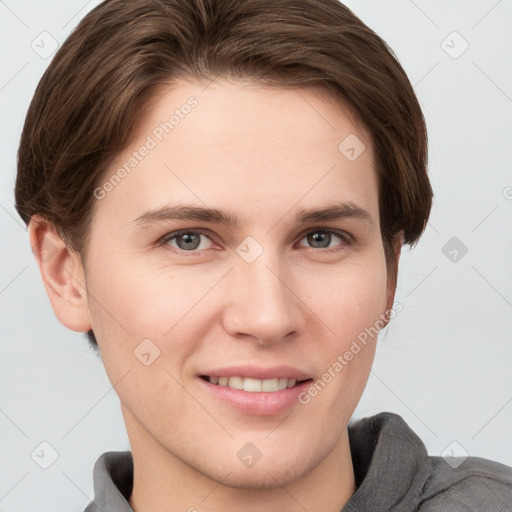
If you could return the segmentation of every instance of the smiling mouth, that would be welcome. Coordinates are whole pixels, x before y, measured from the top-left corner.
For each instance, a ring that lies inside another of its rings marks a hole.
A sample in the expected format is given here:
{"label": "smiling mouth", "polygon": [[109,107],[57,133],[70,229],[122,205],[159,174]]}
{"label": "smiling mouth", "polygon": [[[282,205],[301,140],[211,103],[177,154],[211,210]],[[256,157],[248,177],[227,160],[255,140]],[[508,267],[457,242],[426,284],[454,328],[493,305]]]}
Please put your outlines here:
{"label": "smiling mouth", "polygon": [[220,377],[201,375],[200,378],[212,384],[219,386],[223,386],[238,390],[241,390],[249,392],[276,392],[295,387],[302,383],[313,379],[298,380],[296,379],[290,379],[285,377],[264,379],[263,380],[254,378],[244,378],[240,376]]}

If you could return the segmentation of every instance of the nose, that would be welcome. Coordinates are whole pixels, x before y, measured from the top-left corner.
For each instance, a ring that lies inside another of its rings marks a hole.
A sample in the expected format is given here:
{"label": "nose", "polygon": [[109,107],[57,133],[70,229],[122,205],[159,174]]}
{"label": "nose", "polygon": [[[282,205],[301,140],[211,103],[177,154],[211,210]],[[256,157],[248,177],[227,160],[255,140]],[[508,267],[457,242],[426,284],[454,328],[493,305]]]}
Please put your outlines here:
{"label": "nose", "polygon": [[270,344],[291,339],[295,335],[302,331],[305,322],[304,313],[307,309],[294,289],[294,280],[290,271],[285,265],[279,262],[279,258],[267,255],[269,251],[265,251],[257,260],[249,264],[242,260],[236,262],[229,278],[230,299],[224,311],[223,321],[225,330],[234,337],[240,337],[250,338],[260,344]]}

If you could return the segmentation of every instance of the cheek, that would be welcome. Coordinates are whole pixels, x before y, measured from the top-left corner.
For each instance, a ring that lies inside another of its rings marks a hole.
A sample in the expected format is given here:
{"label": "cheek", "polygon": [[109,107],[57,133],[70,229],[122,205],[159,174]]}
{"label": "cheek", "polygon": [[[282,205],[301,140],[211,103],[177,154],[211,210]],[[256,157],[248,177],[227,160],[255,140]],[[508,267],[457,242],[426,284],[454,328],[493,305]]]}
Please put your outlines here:
{"label": "cheek", "polygon": [[[200,340],[207,335],[213,321],[222,317],[222,304],[229,303],[230,288],[220,282],[230,265],[202,265],[174,267],[162,265],[151,269],[147,262],[148,256],[124,258],[122,254],[105,251],[91,259],[92,274],[89,285],[91,293],[97,300],[93,312],[93,329],[98,339],[107,371],[111,369],[113,378],[119,378],[135,362],[133,350],[146,338],[153,340],[163,356],[160,362],[168,359],[166,352],[172,350],[172,359],[177,366],[199,347],[191,339]],[[285,278],[293,292],[290,297],[308,318],[303,336],[306,340],[318,335],[322,340],[323,350],[310,355],[320,364],[325,365],[347,350],[360,333],[375,324],[379,314],[384,312],[386,291],[386,273],[382,249],[376,247],[374,251],[368,251],[365,258],[349,258],[338,265],[309,263],[289,270]]]}
{"label": "cheek", "polygon": [[139,351],[139,346],[147,347],[151,358],[157,353],[159,364],[172,359],[172,366],[177,368],[198,346],[190,341],[203,339],[208,327],[208,322],[202,321],[213,311],[212,300],[213,295],[206,297],[227,270],[220,266],[213,270],[202,270],[198,266],[194,268],[165,266],[155,267],[147,264],[143,257],[123,260],[123,255],[111,253],[110,260],[106,253],[95,261],[101,260],[103,264],[94,266],[94,261],[91,257],[91,267],[94,271],[88,281],[89,290],[92,297],[90,310],[93,327],[107,372],[112,380],[119,378],[130,368],[139,369],[141,364],[134,353]]}
{"label": "cheek", "polygon": [[342,266],[337,269],[327,269],[320,273],[312,274],[309,279],[304,280],[302,291],[305,301],[317,315],[326,329],[325,341],[330,348],[330,353],[334,350],[341,350],[367,328],[374,326],[386,309],[387,285],[387,278],[384,257],[377,251],[375,257],[368,260]]}
{"label": "cheek", "polygon": [[[336,272],[315,281],[315,287],[309,289],[308,303],[315,305],[314,310],[320,319],[316,324],[324,329],[325,335],[321,336],[322,348],[310,355],[322,373],[318,383],[304,399],[304,403],[314,402],[318,418],[323,418],[324,411],[330,411],[330,414],[342,414],[355,408],[365,386],[372,366],[379,331],[382,327],[386,304],[387,286],[387,278],[384,258],[377,255],[367,262],[345,267]],[[340,423],[348,418],[339,418]]]}
{"label": "cheek", "polygon": [[[145,265],[136,261],[124,261],[121,254],[104,253],[100,264],[96,264],[88,286],[95,300],[96,306],[93,310],[93,315],[96,321],[95,327],[105,335],[114,335],[118,342],[131,335],[149,337],[164,330],[168,330],[172,325],[173,318],[178,313],[186,298],[186,291],[179,289],[179,280],[172,276],[166,275],[165,271],[152,271]],[[95,263],[91,258],[91,269]],[[99,254],[96,261],[100,259]]]}

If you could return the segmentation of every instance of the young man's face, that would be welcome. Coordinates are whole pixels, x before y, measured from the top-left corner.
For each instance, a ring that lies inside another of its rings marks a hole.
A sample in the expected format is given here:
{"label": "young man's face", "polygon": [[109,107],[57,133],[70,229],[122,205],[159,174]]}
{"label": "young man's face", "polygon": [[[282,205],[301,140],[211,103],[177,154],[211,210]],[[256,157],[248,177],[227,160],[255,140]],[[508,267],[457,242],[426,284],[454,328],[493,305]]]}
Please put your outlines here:
{"label": "young man's face", "polygon": [[[360,334],[380,321],[392,304],[394,288],[388,281],[379,223],[377,181],[371,142],[332,102],[313,90],[265,88],[217,80],[205,89],[205,84],[179,82],[155,99],[149,112],[139,120],[136,138],[111,167],[100,187],[127,162],[122,178],[98,191],[86,268],[89,299],[87,310],[110,381],[116,386],[134,455],[142,454],[156,464],[184,465],[225,484],[241,487],[274,487],[295,481],[327,461],[347,452],[346,426],[366,384],[374,355],[376,338],[368,337],[349,361],[345,355]],[[169,218],[138,220],[149,211],[186,207],[220,210],[239,223],[227,225],[215,218]],[[347,214],[321,220],[300,220],[301,213],[338,206]],[[251,377],[246,382],[232,378],[226,387],[208,381],[208,377]],[[276,386],[294,384],[283,378],[310,381],[276,392]],[[232,389],[241,385],[253,390],[263,385],[269,392]],[[183,235],[164,241],[163,237],[180,230]],[[308,389],[318,381],[316,394]],[[171,125],[163,126],[175,112]]]}

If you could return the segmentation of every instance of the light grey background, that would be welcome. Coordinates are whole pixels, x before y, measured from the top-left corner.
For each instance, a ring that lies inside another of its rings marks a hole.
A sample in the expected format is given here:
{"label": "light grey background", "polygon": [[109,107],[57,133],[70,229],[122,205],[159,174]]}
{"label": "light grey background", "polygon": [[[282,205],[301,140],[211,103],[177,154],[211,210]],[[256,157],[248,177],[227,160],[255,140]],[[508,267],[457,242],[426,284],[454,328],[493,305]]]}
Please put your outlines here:
{"label": "light grey background", "polygon": [[[512,53],[512,0],[415,0],[354,0],[345,3],[390,44],[413,83],[428,122],[430,146],[430,175],[436,196],[430,223],[417,248],[402,252],[397,298],[405,307],[381,337],[372,374],[354,418],[389,410],[401,414],[434,455],[467,453],[512,465],[512,268]],[[0,289],[1,332],[0,385],[0,512],[53,511],[82,510],[93,496],[92,469],[97,457],[105,451],[129,449],[118,401],[99,359],[89,348],[84,335],[67,330],[56,320],[30,249],[26,229],[13,207],[13,189],[16,170],[16,152],[26,110],[40,77],[52,58],[42,59],[30,46],[35,39],[42,47],[41,32],[46,31],[61,44],[83,15],[100,2],[0,0],[0,162],[0,223],[2,235]],[[58,459],[47,469],[42,469],[30,456],[46,440],[58,453]],[[460,250],[460,241],[469,249],[464,256]],[[442,249],[455,236],[455,245]]]}

